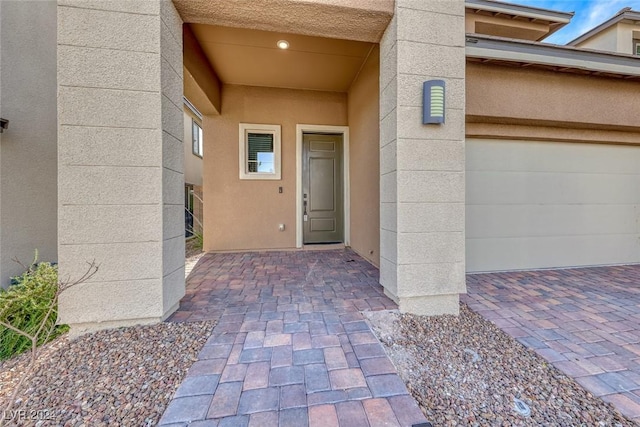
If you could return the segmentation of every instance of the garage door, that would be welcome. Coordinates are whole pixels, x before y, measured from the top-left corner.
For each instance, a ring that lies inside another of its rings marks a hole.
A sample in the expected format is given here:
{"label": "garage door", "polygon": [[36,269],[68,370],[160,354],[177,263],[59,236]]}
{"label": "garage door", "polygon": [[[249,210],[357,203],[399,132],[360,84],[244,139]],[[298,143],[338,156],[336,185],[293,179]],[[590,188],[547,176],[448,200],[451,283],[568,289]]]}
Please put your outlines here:
{"label": "garage door", "polygon": [[589,144],[468,139],[466,146],[466,270],[472,272],[633,263],[640,263],[640,147]]}

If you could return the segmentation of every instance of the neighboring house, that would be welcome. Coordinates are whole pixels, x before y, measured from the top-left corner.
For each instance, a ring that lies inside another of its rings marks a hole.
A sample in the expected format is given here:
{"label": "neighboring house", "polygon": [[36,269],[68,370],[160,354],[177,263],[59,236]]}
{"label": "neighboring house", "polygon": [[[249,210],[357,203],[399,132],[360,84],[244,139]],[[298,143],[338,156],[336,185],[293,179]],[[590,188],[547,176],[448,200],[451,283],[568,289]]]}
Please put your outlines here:
{"label": "neighboring house", "polygon": [[202,125],[202,115],[185,97],[184,112],[184,172],[185,194],[185,234],[188,238],[193,235],[193,232],[202,233],[203,229],[203,194],[202,181],[203,147],[204,143]]}
{"label": "neighboring house", "polygon": [[568,43],[568,45],[590,49],[636,55],[640,56],[640,12],[627,7],[621,10],[615,15],[601,24]]}
{"label": "neighboring house", "polygon": [[159,321],[173,312],[184,294],[184,184],[199,184],[188,161],[193,153],[193,115],[184,108],[184,97],[201,113],[204,246],[207,251],[298,249],[310,244],[341,243],[380,267],[380,283],[402,310],[422,314],[457,313],[467,271],[489,271],[640,262],[640,149],[640,125],[636,98],[640,77],[639,58],[612,48],[605,52],[580,47],[548,45],[540,41],[569,22],[573,14],[487,0],[414,1],[342,0],[254,0],[152,0],[136,2],[59,1],[30,4],[0,1],[0,116],[10,120],[10,128],[0,135],[0,276],[17,273],[8,260],[13,256],[28,258],[33,248],[40,247],[43,259],[58,259],[62,276],[79,277],[89,259],[101,264],[100,272],[87,283],[62,296],[61,321],[72,324],[72,331]]}

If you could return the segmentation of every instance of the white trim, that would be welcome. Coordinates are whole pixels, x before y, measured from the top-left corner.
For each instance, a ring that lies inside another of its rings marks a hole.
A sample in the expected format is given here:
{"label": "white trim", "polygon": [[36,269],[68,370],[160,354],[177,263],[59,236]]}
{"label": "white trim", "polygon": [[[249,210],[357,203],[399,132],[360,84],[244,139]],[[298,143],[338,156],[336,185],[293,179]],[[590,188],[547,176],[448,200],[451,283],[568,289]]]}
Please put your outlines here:
{"label": "white trim", "polygon": [[183,96],[183,102],[186,107],[201,121],[202,121],[203,117],[201,113],[199,111],[187,98]]}
{"label": "white trim", "polygon": [[[192,154],[197,157],[201,159],[203,158],[203,132],[202,125],[194,118],[192,118],[191,131],[191,142]],[[194,131],[196,127],[199,129],[198,141],[195,140],[196,136]],[[196,145],[196,141],[198,146],[198,153],[194,149],[194,145]]]}
{"label": "white trim", "polygon": [[303,248],[303,230],[302,217],[303,213],[302,194],[302,165],[303,143],[303,134],[316,132],[340,134],[343,136],[343,201],[344,219],[343,223],[344,231],[344,246],[350,246],[350,186],[349,163],[349,126],[314,125],[298,124],[296,126],[296,248]]}
{"label": "white trim", "polygon": [[[281,180],[281,125],[254,124],[240,123],[239,126],[239,178],[242,180]],[[246,134],[252,131],[263,133],[270,133],[274,135],[273,141],[274,157],[274,165],[275,173],[253,172],[247,172],[247,141]]]}

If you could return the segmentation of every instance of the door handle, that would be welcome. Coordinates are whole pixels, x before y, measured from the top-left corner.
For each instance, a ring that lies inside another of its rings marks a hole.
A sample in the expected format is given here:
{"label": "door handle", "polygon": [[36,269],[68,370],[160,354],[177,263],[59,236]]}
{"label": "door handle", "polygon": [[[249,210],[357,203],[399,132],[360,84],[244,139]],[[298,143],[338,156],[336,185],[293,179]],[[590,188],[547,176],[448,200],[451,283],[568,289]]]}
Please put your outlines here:
{"label": "door handle", "polygon": [[305,192],[303,195],[303,211],[304,209],[303,216],[303,221],[308,221],[307,206],[307,195]]}

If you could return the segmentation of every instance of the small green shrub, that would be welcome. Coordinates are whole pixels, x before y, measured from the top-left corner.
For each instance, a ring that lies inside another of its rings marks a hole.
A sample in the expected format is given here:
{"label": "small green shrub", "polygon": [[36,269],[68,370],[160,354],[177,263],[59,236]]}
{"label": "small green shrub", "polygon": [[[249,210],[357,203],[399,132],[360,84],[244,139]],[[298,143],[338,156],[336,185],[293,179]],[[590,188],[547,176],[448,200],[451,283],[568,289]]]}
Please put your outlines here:
{"label": "small green shrub", "polygon": [[[55,299],[58,288],[58,266],[46,262],[34,263],[20,276],[13,278],[12,285],[6,290],[0,289],[0,320],[32,336],[36,335],[44,320],[44,327],[38,337],[37,347],[64,333],[69,329],[67,325],[56,325],[57,317],[57,305],[53,310],[49,310]],[[21,335],[10,329],[0,325],[0,360],[7,359],[30,349],[33,342],[25,336]]]}
{"label": "small green shrub", "polygon": [[202,250],[203,248],[203,234],[202,232],[195,229],[195,227],[190,227],[189,230],[191,233],[196,244],[195,247],[198,249]]}

